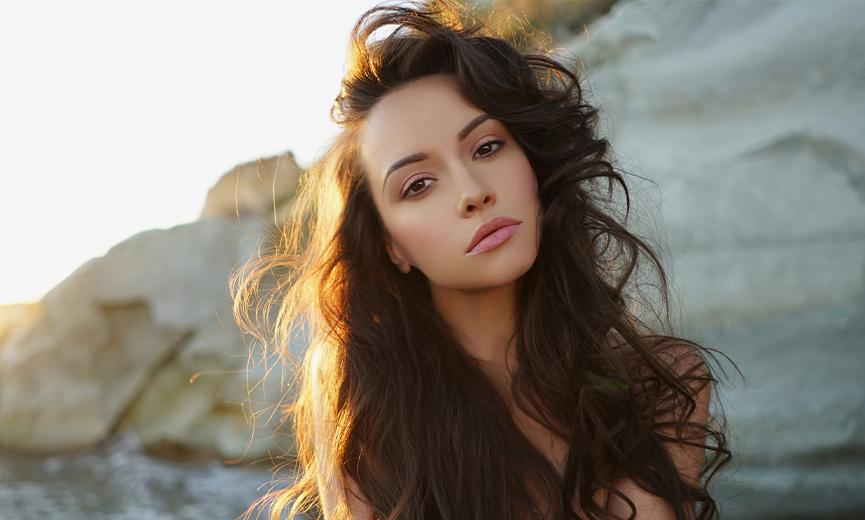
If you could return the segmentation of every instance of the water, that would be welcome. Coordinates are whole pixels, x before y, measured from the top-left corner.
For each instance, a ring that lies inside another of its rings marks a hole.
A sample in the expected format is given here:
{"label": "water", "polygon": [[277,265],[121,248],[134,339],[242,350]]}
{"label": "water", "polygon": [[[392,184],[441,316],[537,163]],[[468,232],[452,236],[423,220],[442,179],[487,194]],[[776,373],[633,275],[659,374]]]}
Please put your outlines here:
{"label": "water", "polygon": [[230,520],[240,517],[256,500],[270,489],[272,477],[270,467],[227,466],[218,461],[180,462],[154,457],[145,453],[133,437],[125,437],[85,452],[46,457],[0,454],[0,520]]}

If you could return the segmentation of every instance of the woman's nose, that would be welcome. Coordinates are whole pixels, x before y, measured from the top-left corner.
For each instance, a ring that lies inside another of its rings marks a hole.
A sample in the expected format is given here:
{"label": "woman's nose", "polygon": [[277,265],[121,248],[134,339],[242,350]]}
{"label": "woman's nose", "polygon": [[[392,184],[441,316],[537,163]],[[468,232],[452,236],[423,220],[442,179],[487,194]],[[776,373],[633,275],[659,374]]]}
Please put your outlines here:
{"label": "woman's nose", "polygon": [[495,193],[491,188],[473,177],[470,173],[465,172],[461,176],[462,178],[460,183],[461,195],[458,208],[460,215],[464,217],[468,217],[477,212],[482,210],[486,207],[495,204]]}

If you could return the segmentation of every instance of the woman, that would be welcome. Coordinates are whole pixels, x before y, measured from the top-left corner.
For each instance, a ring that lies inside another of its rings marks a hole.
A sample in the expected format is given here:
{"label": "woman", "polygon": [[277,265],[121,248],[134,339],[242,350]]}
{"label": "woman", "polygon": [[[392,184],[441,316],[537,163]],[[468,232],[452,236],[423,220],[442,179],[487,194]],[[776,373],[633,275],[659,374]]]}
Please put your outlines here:
{"label": "woman", "polygon": [[[708,409],[712,382],[698,345],[667,335],[665,274],[652,250],[623,226],[628,206],[624,179],[610,164],[607,142],[595,135],[596,110],[584,103],[576,76],[545,55],[524,55],[476,23],[463,27],[458,8],[442,1],[434,6],[380,7],[365,13],[353,31],[347,72],[332,115],[344,129],[322,161],[303,179],[297,216],[274,251],[260,259],[241,281],[236,302],[240,320],[265,316],[276,306],[278,342],[286,339],[294,323],[310,323],[315,332],[301,372],[301,392],[294,413],[301,474],[299,482],[276,498],[274,516],[291,504],[293,513],[320,506],[326,518],[485,519],[521,518],[654,519],[716,518],[717,512],[705,482],[729,457],[723,435],[711,426]],[[261,299],[262,283],[274,275],[273,290]],[[660,299],[644,292],[654,286]]]}

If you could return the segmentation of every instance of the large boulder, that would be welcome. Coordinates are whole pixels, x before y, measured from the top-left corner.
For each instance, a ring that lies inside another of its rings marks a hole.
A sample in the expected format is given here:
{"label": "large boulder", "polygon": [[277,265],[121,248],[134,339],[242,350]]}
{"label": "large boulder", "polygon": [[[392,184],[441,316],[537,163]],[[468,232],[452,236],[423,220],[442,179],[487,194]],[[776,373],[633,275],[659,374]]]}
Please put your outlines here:
{"label": "large boulder", "polygon": [[[172,228],[141,233],[112,248],[105,256],[87,262],[42,299],[31,327],[14,329],[0,348],[0,447],[22,451],[59,451],[91,446],[117,432],[135,432],[148,447],[202,451],[233,459],[262,457],[275,451],[273,436],[279,421],[255,424],[250,411],[278,401],[282,371],[251,356],[233,320],[228,281],[232,269],[249,255],[255,243],[241,224],[227,220],[208,220]],[[253,426],[259,427],[253,439]]]}
{"label": "large boulder", "polygon": [[[251,348],[233,320],[229,280],[234,269],[247,260],[270,231],[275,207],[281,214],[288,210],[300,172],[291,152],[241,165],[224,175],[209,192],[201,221],[169,229],[143,232],[115,246],[103,257],[89,260],[36,304],[0,308],[0,447],[11,451],[56,452],[92,446],[117,433],[135,434],[146,448],[170,454],[207,453],[230,459],[257,459],[279,454],[290,438],[279,435],[287,380],[291,380],[292,368],[283,358]],[[297,359],[304,345],[298,341],[287,346]]]}

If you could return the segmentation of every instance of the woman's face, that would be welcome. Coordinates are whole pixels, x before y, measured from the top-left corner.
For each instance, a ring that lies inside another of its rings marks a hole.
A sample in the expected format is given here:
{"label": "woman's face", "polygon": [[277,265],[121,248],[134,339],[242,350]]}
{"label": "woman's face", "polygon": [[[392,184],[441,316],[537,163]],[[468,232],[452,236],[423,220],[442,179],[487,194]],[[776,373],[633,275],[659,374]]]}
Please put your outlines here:
{"label": "woman's face", "polygon": [[371,192],[385,227],[385,241],[391,259],[403,273],[414,267],[424,273],[432,287],[464,291],[482,290],[512,284],[531,267],[537,257],[539,208],[536,177],[524,153],[501,122],[491,118],[466,101],[451,78],[442,75],[425,77],[385,96],[372,108],[361,137],[362,158],[368,172]]}

